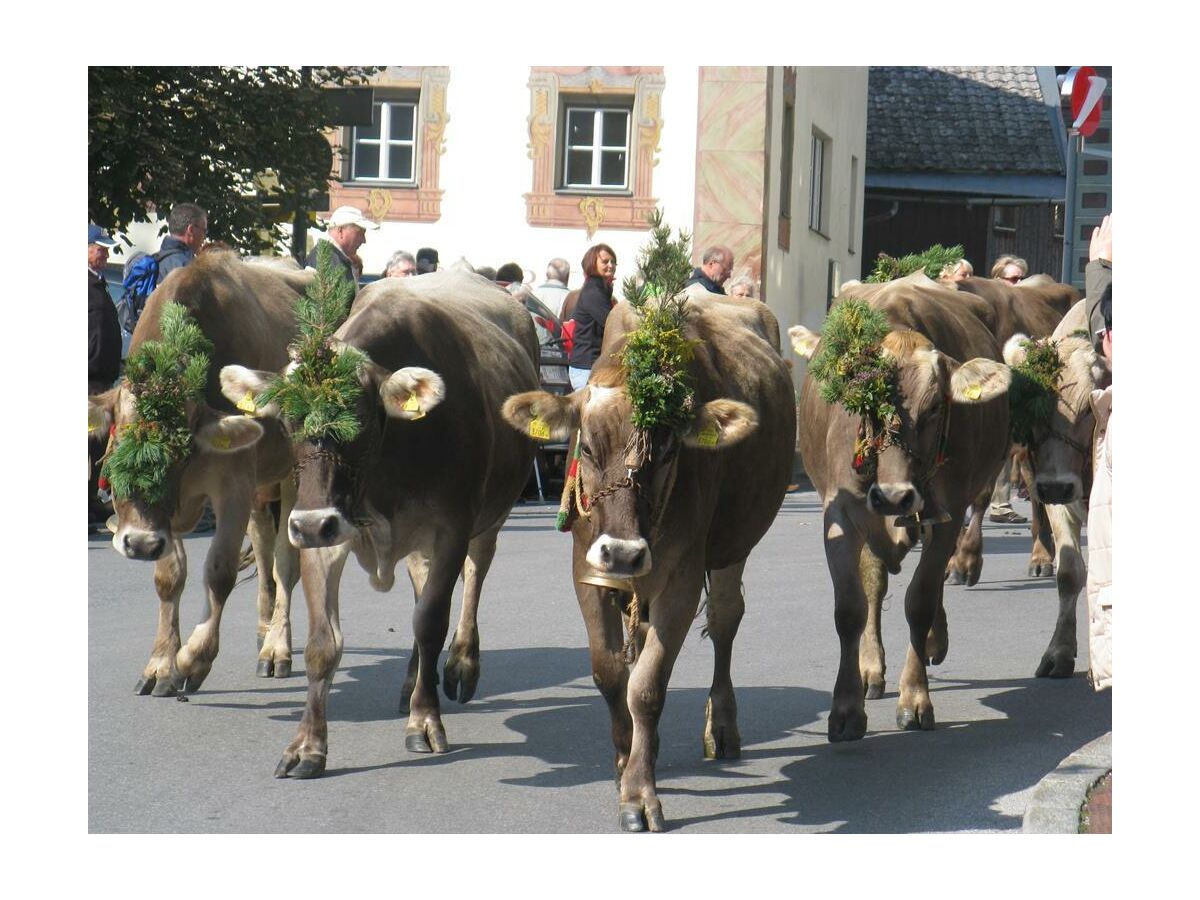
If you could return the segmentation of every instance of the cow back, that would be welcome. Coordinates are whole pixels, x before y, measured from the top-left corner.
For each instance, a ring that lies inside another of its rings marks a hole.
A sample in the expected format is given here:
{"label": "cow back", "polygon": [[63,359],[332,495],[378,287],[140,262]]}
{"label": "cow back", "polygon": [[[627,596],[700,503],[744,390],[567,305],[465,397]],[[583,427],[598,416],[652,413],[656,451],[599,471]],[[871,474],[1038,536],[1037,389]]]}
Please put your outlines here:
{"label": "cow back", "polygon": [[1017,332],[1036,338],[1049,336],[1066,313],[1079,299],[1079,292],[1071,285],[1055,283],[1047,277],[1036,276],[1033,282],[1025,282],[1015,285],[996,279],[970,278],[958,283],[958,291],[982,299],[993,310],[994,320],[991,330],[1001,346]]}

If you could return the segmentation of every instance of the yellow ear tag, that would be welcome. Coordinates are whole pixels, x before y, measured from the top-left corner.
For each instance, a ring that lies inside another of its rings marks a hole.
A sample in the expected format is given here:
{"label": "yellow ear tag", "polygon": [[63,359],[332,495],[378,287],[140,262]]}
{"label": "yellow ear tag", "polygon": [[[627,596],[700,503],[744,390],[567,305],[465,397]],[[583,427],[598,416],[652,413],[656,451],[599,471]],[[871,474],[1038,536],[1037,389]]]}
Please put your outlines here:
{"label": "yellow ear tag", "polygon": [[980,384],[971,384],[965,388],[964,393],[967,399],[973,401],[977,400],[981,397],[982,391]]}
{"label": "yellow ear tag", "polygon": [[417,413],[409,418],[414,421],[424,417],[425,415],[421,408],[419,400],[414,395],[410,394],[408,398],[402,406],[402,410],[406,412]]}
{"label": "yellow ear tag", "polygon": [[532,437],[539,440],[549,440],[551,436],[551,430],[548,424],[539,417],[535,417],[529,422],[528,429],[528,434]]}
{"label": "yellow ear tag", "polygon": [[236,408],[248,414],[252,415],[257,412],[257,407],[255,403],[253,393],[248,391],[242,400],[237,403]]}
{"label": "yellow ear tag", "polygon": [[716,425],[710,423],[699,432],[697,439],[697,443],[702,446],[711,447],[716,446],[719,439],[720,433]]}
{"label": "yellow ear tag", "polygon": [[212,436],[211,441],[213,447],[222,450],[226,450],[230,448],[231,444],[231,440],[229,436],[222,433],[218,433]]}
{"label": "yellow ear tag", "polygon": [[88,426],[88,433],[90,434],[94,433],[97,429],[96,425],[89,421]]}

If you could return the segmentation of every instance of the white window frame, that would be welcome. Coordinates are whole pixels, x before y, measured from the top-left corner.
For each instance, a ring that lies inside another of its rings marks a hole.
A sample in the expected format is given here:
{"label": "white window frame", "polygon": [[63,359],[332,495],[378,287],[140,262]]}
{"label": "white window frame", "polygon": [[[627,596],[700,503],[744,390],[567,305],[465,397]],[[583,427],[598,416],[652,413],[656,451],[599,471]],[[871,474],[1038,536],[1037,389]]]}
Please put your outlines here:
{"label": "white window frame", "polygon": [[[562,189],[595,192],[627,192],[631,189],[629,183],[630,161],[632,153],[632,113],[628,108],[609,106],[587,106],[567,105],[564,110],[562,137],[563,150],[562,161]],[[622,183],[618,185],[600,183],[602,160],[604,151],[623,151],[625,155],[625,164]],[[574,145],[569,142],[571,114],[589,112],[593,113],[593,143],[585,145]],[[568,182],[570,152],[588,149],[592,153],[591,183]],[[605,114],[620,114],[626,117],[625,141],[623,145],[603,145],[603,118]]]}
{"label": "white window frame", "polygon": [[[351,164],[351,182],[385,182],[395,184],[415,184],[418,167],[417,153],[419,120],[418,115],[418,103],[414,101],[384,99],[373,104],[380,114],[380,138],[358,138],[358,127],[354,127],[351,132],[352,159]],[[399,146],[411,148],[412,172],[408,177],[392,177],[389,171],[390,148]],[[391,138],[392,115],[394,107],[407,107],[411,112],[413,126],[411,139],[404,140]],[[358,151],[360,145],[373,145],[379,147],[379,169],[376,175],[360,175],[358,171],[359,156]]]}
{"label": "white window frame", "polygon": [[809,197],[810,201],[809,220],[809,228],[823,236],[828,237],[828,226],[829,174],[830,170],[828,157],[831,155],[832,141],[814,127],[812,134]]}

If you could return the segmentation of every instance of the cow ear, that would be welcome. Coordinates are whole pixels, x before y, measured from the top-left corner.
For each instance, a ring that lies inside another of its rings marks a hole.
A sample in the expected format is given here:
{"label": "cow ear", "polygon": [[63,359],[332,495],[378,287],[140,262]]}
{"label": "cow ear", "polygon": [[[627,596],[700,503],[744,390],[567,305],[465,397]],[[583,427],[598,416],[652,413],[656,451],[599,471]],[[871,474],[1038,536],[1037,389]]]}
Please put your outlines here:
{"label": "cow ear", "polygon": [[543,391],[532,391],[510,396],[505,402],[501,410],[503,418],[516,430],[538,440],[559,442],[567,440],[580,426],[580,407],[574,395],[560,396]]}
{"label": "cow ear", "polygon": [[758,416],[755,410],[747,404],[727,399],[719,399],[708,402],[700,409],[688,431],[683,436],[684,445],[704,449],[720,449],[739,442],[754,431],[758,424]]}
{"label": "cow ear", "polygon": [[1026,335],[1019,333],[1015,333],[1004,345],[1002,356],[1006,364],[1010,366],[1017,366],[1025,362],[1027,355],[1027,351],[1023,344],[1030,339]]}
{"label": "cow ear", "polygon": [[976,358],[966,362],[953,371],[951,378],[951,394],[954,402],[967,404],[980,403],[999,397],[1007,392],[1011,379],[1011,370],[1008,366],[986,358]]}
{"label": "cow ear", "polygon": [[115,410],[119,388],[114,388],[101,394],[89,396],[88,403],[88,431],[89,437],[106,437],[115,420]]}
{"label": "cow ear", "polygon": [[796,325],[789,329],[788,333],[795,353],[803,358],[810,359],[815,351],[821,337],[820,332],[814,332],[801,325]]}
{"label": "cow ear", "polygon": [[385,410],[390,417],[413,421],[420,419],[445,399],[445,383],[441,376],[430,370],[420,367],[408,367],[395,371],[380,385],[379,390]]}
{"label": "cow ear", "polygon": [[278,375],[274,373],[254,370],[238,365],[230,365],[222,368],[220,374],[220,384],[223,395],[240,410],[248,415],[264,417],[276,417],[279,412],[278,404],[274,403],[260,406],[256,402],[256,397],[264,391]]}
{"label": "cow ear", "polygon": [[246,416],[236,415],[221,416],[210,410],[206,410],[202,415],[202,424],[196,429],[195,440],[197,445],[204,450],[220,453],[233,453],[254,445],[262,436],[264,431],[261,425]]}

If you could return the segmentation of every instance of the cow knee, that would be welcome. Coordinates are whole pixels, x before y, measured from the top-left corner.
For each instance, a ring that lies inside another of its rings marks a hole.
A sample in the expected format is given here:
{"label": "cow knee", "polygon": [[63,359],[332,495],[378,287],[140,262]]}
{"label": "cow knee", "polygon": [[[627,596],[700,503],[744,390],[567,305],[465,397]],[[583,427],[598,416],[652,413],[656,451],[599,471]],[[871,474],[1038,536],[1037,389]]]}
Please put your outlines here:
{"label": "cow knee", "polygon": [[631,712],[655,718],[660,716],[664,705],[665,695],[664,691],[658,686],[645,686],[631,690]]}

